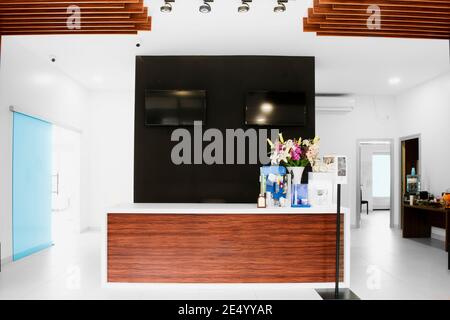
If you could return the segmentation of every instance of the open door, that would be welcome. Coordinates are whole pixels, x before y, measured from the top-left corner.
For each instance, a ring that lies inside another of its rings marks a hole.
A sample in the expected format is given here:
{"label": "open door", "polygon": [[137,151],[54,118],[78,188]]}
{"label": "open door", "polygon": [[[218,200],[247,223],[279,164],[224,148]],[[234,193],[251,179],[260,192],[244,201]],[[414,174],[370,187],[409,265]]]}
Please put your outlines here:
{"label": "open door", "polygon": [[13,260],[17,260],[44,249],[52,245],[51,231],[52,193],[52,155],[51,151],[52,141],[52,124],[20,113],[14,112],[13,117]]}

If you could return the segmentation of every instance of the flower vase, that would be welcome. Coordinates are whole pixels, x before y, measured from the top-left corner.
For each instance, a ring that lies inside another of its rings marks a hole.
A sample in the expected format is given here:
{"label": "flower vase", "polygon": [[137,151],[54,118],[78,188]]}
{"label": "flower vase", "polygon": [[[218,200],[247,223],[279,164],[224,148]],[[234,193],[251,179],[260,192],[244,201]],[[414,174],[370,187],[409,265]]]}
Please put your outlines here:
{"label": "flower vase", "polygon": [[289,174],[291,174],[292,180],[292,184],[294,185],[301,184],[302,177],[305,167],[288,167],[286,168]]}

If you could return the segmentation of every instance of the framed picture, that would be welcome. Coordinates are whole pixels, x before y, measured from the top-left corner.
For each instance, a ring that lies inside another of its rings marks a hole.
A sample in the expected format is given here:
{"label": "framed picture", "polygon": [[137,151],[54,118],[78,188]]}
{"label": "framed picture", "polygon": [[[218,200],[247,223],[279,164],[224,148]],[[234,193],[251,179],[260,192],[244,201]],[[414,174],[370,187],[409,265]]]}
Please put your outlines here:
{"label": "framed picture", "polygon": [[336,184],[347,184],[348,178],[348,164],[347,157],[343,155],[329,155],[323,157],[323,162],[326,167],[328,172],[333,174]]}

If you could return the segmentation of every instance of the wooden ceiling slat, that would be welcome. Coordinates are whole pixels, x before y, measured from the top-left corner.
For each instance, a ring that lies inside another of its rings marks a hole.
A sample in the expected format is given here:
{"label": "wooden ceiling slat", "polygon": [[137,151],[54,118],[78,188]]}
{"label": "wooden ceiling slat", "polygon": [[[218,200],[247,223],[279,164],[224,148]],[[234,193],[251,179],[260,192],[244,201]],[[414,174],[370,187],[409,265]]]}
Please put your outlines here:
{"label": "wooden ceiling slat", "polygon": [[[86,9],[81,11],[82,16],[92,14],[105,14],[126,13],[144,13],[144,8],[139,6],[133,5],[128,5],[123,8],[115,9]],[[2,11],[0,8],[0,17],[7,16],[21,15],[25,14],[29,15],[48,14],[60,15],[64,15],[68,16],[67,9],[62,10],[56,9],[50,10],[44,9],[40,9],[26,12],[18,10],[14,11]]]}
{"label": "wooden ceiling slat", "polygon": [[[387,15],[394,16],[417,16],[428,17],[449,16],[450,14],[449,10],[439,9],[432,9],[428,10],[425,8],[420,9],[408,8],[406,6],[404,10],[389,10],[391,9],[383,10],[383,8],[380,8],[383,16]],[[314,12],[321,14],[334,15],[358,15],[371,16],[367,11],[367,6],[365,10],[345,10],[337,9],[330,5],[319,5],[312,8]]]}
{"label": "wooden ceiling slat", "polygon": [[150,30],[150,25],[148,24],[137,26],[138,25],[115,26],[98,26],[86,27],[82,29],[78,30],[69,30],[65,27],[41,28],[24,28],[20,29],[8,28],[3,31],[4,34],[10,35],[14,34],[18,35],[26,33],[41,34],[79,34],[97,32],[126,32],[128,33],[133,32],[137,32],[136,28],[138,27],[144,29]]}
{"label": "wooden ceiling slat", "polygon": [[[63,25],[37,25],[35,26],[31,25],[23,26],[17,25],[13,25],[15,26],[3,26],[2,29],[4,31],[10,31],[22,29],[29,30],[48,30],[46,29],[55,30],[67,30],[67,27]],[[130,29],[134,30],[137,26],[134,24],[120,24],[122,25],[116,24],[88,24],[83,26],[82,30],[83,29],[94,29],[111,28]]]}
{"label": "wooden ceiling slat", "polygon": [[386,32],[395,31],[399,33],[403,32],[407,33],[426,34],[450,34],[450,30],[441,30],[437,31],[437,30],[407,28],[396,30],[389,30],[388,28],[379,30],[370,30],[366,28],[361,28],[360,26],[346,25],[342,25],[338,26],[331,30],[327,26],[323,26],[319,24],[310,24],[307,22],[307,18],[303,18],[303,20],[305,31],[317,32],[324,31],[330,31],[347,32],[345,31],[369,33],[374,32]]}
{"label": "wooden ceiling slat", "polygon": [[388,33],[361,33],[347,32],[343,33],[335,32],[323,32],[321,31],[316,33],[318,36],[349,37],[366,37],[364,38],[370,37],[394,38],[419,39],[427,39],[434,40],[432,39],[445,40],[449,39],[445,36],[434,35],[418,34],[414,34],[394,33],[396,32]]}
{"label": "wooden ceiling slat", "polygon": [[[28,5],[19,5],[21,6],[13,5],[4,5],[0,2],[0,12],[23,11],[32,11],[45,9],[46,10],[61,10],[67,11],[67,5],[32,5],[34,6]],[[113,4],[103,3],[101,4],[80,4],[79,6],[82,11],[90,9],[123,9],[125,6],[125,4],[119,4],[121,3]]]}
{"label": "wooden ceiling slat", "polygon": [[70,30],[61,31],[49,30],[24,30],[20,31],[7,31],[2,34],[5,35],[35,35],[68,35],[68,34],[72,35],[76,34],[91,35],[105,34],[123,35],[132,34],[134,35],[138,33],[138,31],[120,30],[101,30],[97,31],[79,30],[75,32]]}
{"label": "wooden ceiling slat", "polygon": [[[444,23],[438,23],[432,22],[424,23],[421,21],[416,22],[412,21],[389,21],[383,20],[382,23],[385,26],[397,26],[426,28],[430,28],[445,29],[450,30],[450,25],[448,21]],[[313,17],[308,17],[307,20],[308,24],[328,25],[332,26],[344,24],[362,26],[366,27],[366,20],[333,20],[325,18]]]}
{"label": "wooden ceiling slat", "polygon": [[[314,6],[308,9],[308,17],[303,19],[303,27],[305,32],[313,32],[321,36],[365,36],[411,38],[436,39],[450,39],[450,0],[384,0],[313,0]],[[374,4],[380,6],[381,13],[380,20],[380,29],[368,29],[367,20],[372,14],[367,12],[368,7]]]}
{"label": "wooden ceiling slat", "polygon": [[373,4],[383,6],[403,6],[414,7],[435,8],[441,8],[448,9],[450,8],[450,4],[447,0],[439,1],[422,1],[424,0],[419,1],[409,0],[405,1],[377,0],[319,0],[319,4],[329,4],[334,5],[338,4],[343,5],[366,5],[367,7]]}
{"label": "wooden ceiling slat", "polygon": [[141,3],[141,0],[103,0],[105,1],[99,0],[2,0],[2,5],[26,5],[57,4],[57,5],[61,4],[65,4],[69,5],[74,4],[76,5],[81,4],[89,4],[108,3],[112,4],[117,3],[121,4],[126,3]]}
{"label": "wooden ceiling slat", "polygon": [[[384,23],[395,22],[414,23],[427,25],[428,24],[442,24],[446,26],[450,26],[450,16],[440,19],[436,18],[430,19],[424,19],[420,17],[413,18],[409,17],[388,16],[382,15],[380,19],[382,24]],[[327,15],[317,14],[312,11],[309,11],[308,16],[308,20],[312,18],[312,21],[320,19],[331,23],[335,22],[342,23],[342,21],[355,22],[362,22],[366,23],[368,16],[358,15],[349,16],[347,15]]]}
{"label": "wooden ceiling slat", "polygon": [[[121,33],[128,34],[134,34],[138,31],[147,31],[151,30],[151,17],[148,16],[148,8],[144,6],[144,0],[32,0],[5,0],[0,2],[0,35],[27,34],[96,34],[117,34]],[[67,12],[68,5],[78,5],[81,11],[80,24],[80,29],[70,30],[67,26],[67,20],[72,14]]]}
{"label": "wooden ceiling slat", "polygon": [[[382,13],[391,12],[409,12],[420,13],[427,14],[425,13],[445,14],[450,15],[449,9],[436,8],[424,7],[402,6],[386,6],[380,5],[380,9]],[[361,12],[367,13],[367,6],[361,5],[332,5],[331,10],[336,11],[342,10],[343,11],[353,11],[363,13]]]}
{"label": "wooden ceiling slat", "polygon": [[[450,36],[450,30],[447,28],[439,28],[411,26],[406,26],[384,26],[382,30],[385,31],[405,31],[419,33],[424,32],[428,32],[440,34],[445,34]],[[368,30],[365,25],[361,25],[349,24],[345,23],[345,24],[332,25],[332,26],[325,24],[320,24],[320,30],[329,30],[327,29],[338,30],[342,29],[345,30],[361,30],[367,32]]]}
{"label": "wooden ceiling slat", "polygon": [[314,32],[321,33],[321,35],[328,35],[339,34],[343,36],[351,35],[368,36],[372,36],[381,37],[385,35],[410,36],[410,37],[423,38],[448,39],[449,35],[445,34],[429,32],[418,32],[405,30],[401,31],[391,30],[373,32],[369,32],[362,30],[350,30],[346,29],[326,30],[311,28],[307,28]]}
{"label": "wooden ceiling slat", "polygon": [[[82,29],[86,28],[99,26],[100,27],[113,27],[117,28],[128,27],[132,27],[134,28],[138,26],[145,28],[150,24],[150,19],[145,20],[137,21],[133,22],[132,20],[126,22],[126,23],[122,21],[118,22],[104,21],[92,21],[85,23],[81,25]],[[52,28],[56,30],[62,28],[67,29],[66,23],[56,23],[50,22],[52,23],[39,23],[17,24],[8,24],[0,23],[1,27],[4,31],[12,29],[47,29]]]}
{"label": "wooden ceiling slat", "polygon": [[[450,15],[443,14],[441,15],[432,14],[406,13],[389,13],[385,12],[387,13],[383,13],[381,17],[388,18],[393,18],[420,19],[427,20],[442,19],[446,20],[450,19]],[[344,14],[346,13],[341,14],[340,12],[335,12],[335,14],[329,14],[324,12],[320,10],[314,10],[314,14],[325,15],[328,17],[333,18],[338,16],[342,18],[350,19],[357,18],[363,18],[367,20],[370,16],[370,14]]]}
{"label": "wooden ceiling slat", "polygon": [[[67,16],[61,16],[43,15],[35,16],[21,15],[23,16],[7,17],[1,17],[2,22],[3,21],[22,21],[35,20],[39,21],[42,20],[67,21]],[[87,15],[82,16],[82,20],[96,19],[100,18],[113,19],[125,19],[123,20],[130,19],[131,15],[123,14],[113,14],[109,15],[97,15],[85,16]]]}
{"label": "wooden ceiling slat", "polygon": [[[147,18],[140,19],[130,18],[126,17],[128,18],[114,19],[97,18],[93,19],[82,19],[81,23],[82,25],[89,24],[96,24],[94,23],[100,24],[104,23],[119,24],[130,24],[128,23],[136,24],[147,23]],[[56,20],[36,20],[26,21],[28,20],[20,21],[14,20],[8,21],[4,21],[0,20],[0,26],[13,25],[44,25],[48,24],[55,25],[61,24],[62,25],[67,25],[65,20],[54,21]]]}

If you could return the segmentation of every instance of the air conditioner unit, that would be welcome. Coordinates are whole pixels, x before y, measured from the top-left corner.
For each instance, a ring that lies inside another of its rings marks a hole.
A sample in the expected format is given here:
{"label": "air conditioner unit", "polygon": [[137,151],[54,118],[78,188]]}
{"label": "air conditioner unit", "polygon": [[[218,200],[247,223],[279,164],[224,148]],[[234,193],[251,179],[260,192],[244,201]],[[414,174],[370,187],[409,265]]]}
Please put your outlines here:
{"label": "air conditioner unit", "polygon": [[316,112],[341,113],[347,113],[353,111],[355,107],[356,103],[355,99],[351,97],[345,96],[316,96]]}

